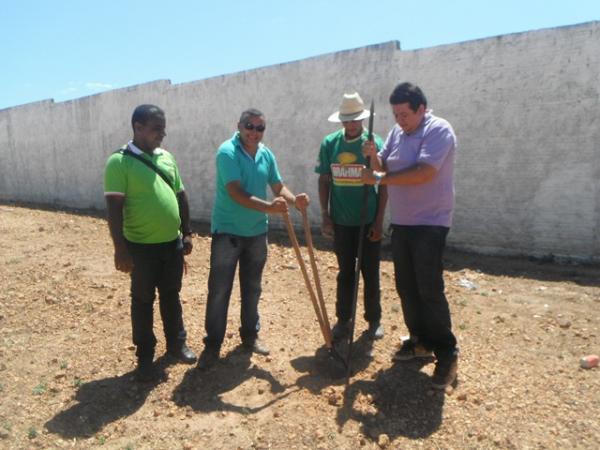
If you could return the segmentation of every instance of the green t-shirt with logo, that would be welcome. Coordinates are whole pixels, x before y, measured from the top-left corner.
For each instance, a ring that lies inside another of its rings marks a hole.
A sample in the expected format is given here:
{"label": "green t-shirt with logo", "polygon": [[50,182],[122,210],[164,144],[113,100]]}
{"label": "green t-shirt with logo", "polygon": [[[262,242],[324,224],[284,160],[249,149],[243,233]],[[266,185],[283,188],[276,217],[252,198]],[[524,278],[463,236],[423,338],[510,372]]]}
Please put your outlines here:
{"label": "green t-shirt with logo", "polygon": [[[331,175],[332,179],[330,190],[330,200],[329,207],[332,220],[336,224],[348,226],[360,226],[360,214],[363,201],[364,186],[361,180],[361,166],[366,165],[366,159],[362,154],[362,145],[369,138],[366,129],[362,135],[352,140],[345,140],[343,128],[325,137],[321,144],[318,163],[314,171],[319,174]],[[377,208],[377,195],[374,187],[369,187],[366,222],[371,224],[374,220]],[[379,136],[373,135],[376,146],[379,151],[383,147],[383,141]]]}
{"label": "green t-shirt with logo", "polygon": [[[181,222],[177,198],[173,189],[153,170],[134,158],[119,152],[115,152],[108,158],[104,174],[104,189],[105,195],[123,195],[125,199],[123,211],[123,234],[129,242],[148,244],[170,242],[178,237]],[[164,149],[156,148],[151,156],[144,152],[140,153],[142,157],[151,161],[170,179],[174,188],[178,193],[184,190],[177,165],[173,156]]]}

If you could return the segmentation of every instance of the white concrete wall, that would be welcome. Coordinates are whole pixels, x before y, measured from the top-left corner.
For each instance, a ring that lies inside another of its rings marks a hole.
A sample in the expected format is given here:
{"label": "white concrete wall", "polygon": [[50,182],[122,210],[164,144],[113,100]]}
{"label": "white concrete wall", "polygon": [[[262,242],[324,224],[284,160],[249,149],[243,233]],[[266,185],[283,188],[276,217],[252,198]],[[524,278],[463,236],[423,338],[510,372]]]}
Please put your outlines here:
{"label": "white concrete wall", "polygon": [[600,221],[600,164],[596,156],[600,140],[600,21],[576,26],[516,34],[415,51],[402,51],[392,42],[179,85],[162,80],[61,103],[46,101],[0,110],[0,200],[40,203],[78,208],[103,208],[102,173],[107,155],[130,138],[130,115],[136,104],[154,103],[166,109],[168,135],[163,144],[177,156],[190,198],[193,219],[209,221],[214,191],[214,154],[220,143],[232,135],[241,110],[251,106],[263,110],[268,121],[264,142],[275,151],[286,183],[295,191],[307,191],[314,200],[311,217],[318,219],[316,176],[313,171],[321,137],[337,128],[325,119],[336,110],[344,90],[358,89],[365,101],[375,98],[377,113],[374,130],[384,138],[393,122],[387,99],[397,81],[411,80],[423,88],[435,113],[451,121],[459,138],[456,178],[457,205],[450,243],[455,246],[490,253],[566,256],[600,261],[600,243],[596,232]]}

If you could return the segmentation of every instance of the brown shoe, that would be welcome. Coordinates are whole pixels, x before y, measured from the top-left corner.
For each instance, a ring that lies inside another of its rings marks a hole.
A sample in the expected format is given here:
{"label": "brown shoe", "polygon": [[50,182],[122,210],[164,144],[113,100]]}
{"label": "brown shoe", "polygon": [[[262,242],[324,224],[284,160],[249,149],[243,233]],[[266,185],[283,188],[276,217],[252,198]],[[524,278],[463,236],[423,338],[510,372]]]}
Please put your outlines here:
{"label": "brown shoe", "polygon": [[439,360],[437,361],[431,381],[431,384],[434,389],[442,390],[451,385],[456,381],[457,375],[457,357],[455,356],[447,360]]}
{"label": "brown shoe", "polygon": [[404,341],[403,342],[401,348],[393,355],[392,360],[395,361],[408,361],[417,358],[433,358],[433,353],[420,344],[416,343],[409,339]]}

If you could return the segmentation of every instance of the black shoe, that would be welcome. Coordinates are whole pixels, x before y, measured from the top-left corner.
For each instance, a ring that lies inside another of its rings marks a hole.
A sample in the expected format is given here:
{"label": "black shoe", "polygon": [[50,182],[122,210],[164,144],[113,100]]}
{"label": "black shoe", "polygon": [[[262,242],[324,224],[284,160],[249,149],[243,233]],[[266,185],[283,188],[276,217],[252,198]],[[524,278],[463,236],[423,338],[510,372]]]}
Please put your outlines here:
{"label": "black shoe", "polygon": [[213,366],[219,359],[219,350],[214,349],[205,347],[200,356],[196,368],[200,370],[206,370]]}
{"label": "black shoe", "polygon": [[432,377],[431,382],[433,388],[442,390],[454,383],[457,377],[457,358],[458,357],[454,356],[446,360],[437,360],[435,368],[434,373]]}
{"label": "black shoe", "polygon": [[153,363],[152,359],[143,359],[138,361],[138,364],[134,376],[135,380],[139,382],[152,382],[157,381],[163,378],[163,374]]}
{"label": "black shoe", "polygon": [[383,338],[384,336],[384,331],[383,327],[379,321],[375,322],[371,322],[369,323],[369,327],[367,333],[369,338],[373,340],[378,340]]}
{"label": "black shoe", "polygon": [[340,321],[339,319],[332,329],[332,336],[334,341],[339,341],[343,339],[348,337],[350,333],[350,321]]}
{"label": "black shoe", "polygon": [[256,339],[242,342],[242,344],[245,349],[258,354],[265,355],[269,355],[270,351],[263,342],[256,338]]}
{"label": "black shoe", "polygon": [[196,362],[197,358],[196,354],[184,343],[179,346],[180,347],[174,348],[170,348],[167,350],[167,354],[172,357],[183,363],[188,364],[192,364]]}

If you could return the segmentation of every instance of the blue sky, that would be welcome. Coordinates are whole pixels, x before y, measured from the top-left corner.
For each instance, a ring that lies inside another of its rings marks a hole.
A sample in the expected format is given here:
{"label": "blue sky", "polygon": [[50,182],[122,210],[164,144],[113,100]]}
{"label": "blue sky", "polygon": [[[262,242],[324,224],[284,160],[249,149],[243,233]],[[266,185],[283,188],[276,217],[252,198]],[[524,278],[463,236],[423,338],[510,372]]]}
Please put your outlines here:
{"label": "blue sky", "polygon": [[505,34],[600,20],[600,0],[507,0],[499,1],[435,0],[423,1],[381,0],[361,1],[321,0],[288,1],[284,0],[211,1],[106,0],[102,1],[74,0],[3,0],[0,11],[0,54],[3,60],[0,75],[0,109],[50,98],[61,101],[159,79],[169,79],[174,83],[186,82],[397,39],[405,51]]}

